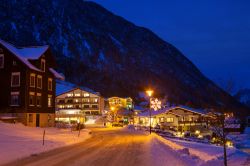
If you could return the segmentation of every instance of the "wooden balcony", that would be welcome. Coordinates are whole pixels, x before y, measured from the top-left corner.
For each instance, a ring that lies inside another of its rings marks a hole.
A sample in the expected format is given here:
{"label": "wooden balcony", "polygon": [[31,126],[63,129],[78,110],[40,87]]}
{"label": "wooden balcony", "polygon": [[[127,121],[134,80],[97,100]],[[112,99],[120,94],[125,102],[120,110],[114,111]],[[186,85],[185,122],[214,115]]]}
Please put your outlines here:
{"label": "wooden balcony", "polygon": [[192,126],[203,125],[207,125],[208,122],[207,121],[197,120],[195,121],[178,121],[178,124],[181,126]]}

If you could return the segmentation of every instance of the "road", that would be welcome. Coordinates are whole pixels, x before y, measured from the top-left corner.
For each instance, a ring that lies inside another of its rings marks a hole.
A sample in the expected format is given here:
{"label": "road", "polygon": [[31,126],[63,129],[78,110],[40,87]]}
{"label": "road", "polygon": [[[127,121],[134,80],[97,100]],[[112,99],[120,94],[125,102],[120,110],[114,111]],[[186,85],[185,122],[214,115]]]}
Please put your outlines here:
{"label": "road", "polygon": [[119,166],[152,166],[150,165],[159,166],[176,166],[195,165],[195,161],[186,157],[181,156],[170,148],[166,146],[151,136],[144,133],[126,129],[116,128],[96,128],[92,130],[92,137],[81,143],[57,149],[47,152],[36,155],[7,164],[13,166],[45,166],[43,165],[52,166]]}

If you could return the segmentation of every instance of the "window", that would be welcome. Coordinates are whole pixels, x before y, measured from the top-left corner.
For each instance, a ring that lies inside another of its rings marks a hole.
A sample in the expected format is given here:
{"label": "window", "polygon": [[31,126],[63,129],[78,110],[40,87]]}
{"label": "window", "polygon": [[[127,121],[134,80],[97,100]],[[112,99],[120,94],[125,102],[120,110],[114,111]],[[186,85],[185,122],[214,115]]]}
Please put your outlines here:
{"label": "window", "polygon": [[52,107],[52,95],[48,95],[48,107]]}
{"label": "window", "polygon": [[97,110],[98,106],[99,105],[92,105],[92,108],[96,108]]}
{"label": "window", "polygon": [[94,102],[96,102],[97,104],[98,100],[97,97],[96,99],[95,97]]}
{"label": "window", "polygon": [[37,88],[42,89],[42,77],[43,76],[39,75],[37,77]]}
{"label": "window", "polygon": [[[48,78],[48,90],[52,91],[52,78]],[[72,94],[72,96],[73,96],[73,95]]]}
{"label": "window", "polygon": [[15,60],[13,60],[13,66],[17,66],[15,65],[17,64]]}
{"label": "window", "polygon": [[88,99],[85,99],[81,100],[85,103],[89,103],[90,101],[90,99],[86,98]]}
{"label": "window", "polygon": [[71,93],[67,94],[67,97],[73,97],[73,95],[74,94]]}
{"label": "window", "polygon": [[166,121],[169,122],[174,122],[174,118],[166,118]]}
{"label": "window", "polygon": [[2,54],[0,54],[0,68],[4,68],[4,55]]}
{"label": "window", "polygon": [[34,106],[35,104],[35,93],[34,92],[30,92],[29,95],[29,104],[30,106]]}
{"label": "window", "polygon": [[86,108],[90,108],[89,105],[85,105],[82,107]]}
{"label": "window", "polygon": [[37,93],[36,101],[37,107],[41,107],[41,101],[42,97],[41,99],[41,93]]}
{"label": "window", "polygon": [[77,97],[80,97],[80,93],[75,93],[76,98]]}
{"label": "window", "polygon": [[31,73],[33,74],[30,74],[30,87],[35,87],[35,74]]}
{"label": "window", "polygon": [[10,105],[13,106],[19,106],[19,92],[11,92],[11,100]]}
{"label": "window", "polygon": [[67,108],[73,108],[73,105],[67,105]]}
{"label": "window", "polygon": [[33,114],[28,114],[28,119],[29,123],[33,123]]}
{"label": "window", "polygon": [[13,72],[11,78],[11,86],[14,87],[19,87],[20,85],[20,72]]}
{"label": "window", "polygon": [[89,97],[90,96],[89,93],[84,93],[84,97]]}
{"label": "window", "polygon": [[164,118],[162,116],[159,120],[160,122],[164,122]]}
{"label": "window", "polygon": [[41,70],[44,71],[45,71],[45,59],[41,59]]}

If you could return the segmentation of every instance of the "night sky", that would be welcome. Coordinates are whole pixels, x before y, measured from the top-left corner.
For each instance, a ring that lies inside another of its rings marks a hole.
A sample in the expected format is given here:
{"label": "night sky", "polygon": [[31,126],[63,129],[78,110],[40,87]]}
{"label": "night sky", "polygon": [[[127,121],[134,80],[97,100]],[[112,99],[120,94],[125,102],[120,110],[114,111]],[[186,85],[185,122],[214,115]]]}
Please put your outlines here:
{"label": "night sky", "polygon": [[112,12],[136,24],[150,29],[163,39],[177,47],[180,50],[209,78],[217,82],[222,82],[226,80],[231,79],[235,81],[238,88],[250,87],[250,4],[249,0],[184,0],[111,0],[93,0]]}

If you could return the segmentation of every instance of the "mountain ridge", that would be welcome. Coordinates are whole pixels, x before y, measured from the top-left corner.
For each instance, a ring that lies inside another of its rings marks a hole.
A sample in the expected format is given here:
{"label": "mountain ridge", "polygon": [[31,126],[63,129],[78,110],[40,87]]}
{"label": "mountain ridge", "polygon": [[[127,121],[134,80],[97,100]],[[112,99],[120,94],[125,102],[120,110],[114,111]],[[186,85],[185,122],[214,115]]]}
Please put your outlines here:
{"label": "mountain ridge", "polygon": [[0,7],[0,19],[3,20],[0,24],[0,37],[19,46],[49,44],[57,61],[59,71],[64,73],[68,81],[94,89],[107,97],[115,95],[124,96],[132,96],[139,102],[138,93],[149,87],[153,88],[157,96],[162,97],[166,96],[170,102],[178,104],[186,104],[196,107],[237,110],[239,114],[245,112],[245,108],[231,96],[218,87],[210,80],[203,75],[198,68],[177,49],[171,44],[163,40],[151,31],[145,28],[137,26],[121,17],[115,15],[101,6],[93,2],[76,0],[69,1],[63,0],[59,3],[55,1],[52,2],[43,0],[31,1],[20,0],[20,1],[11,0],[9,1],[5,0]]}

